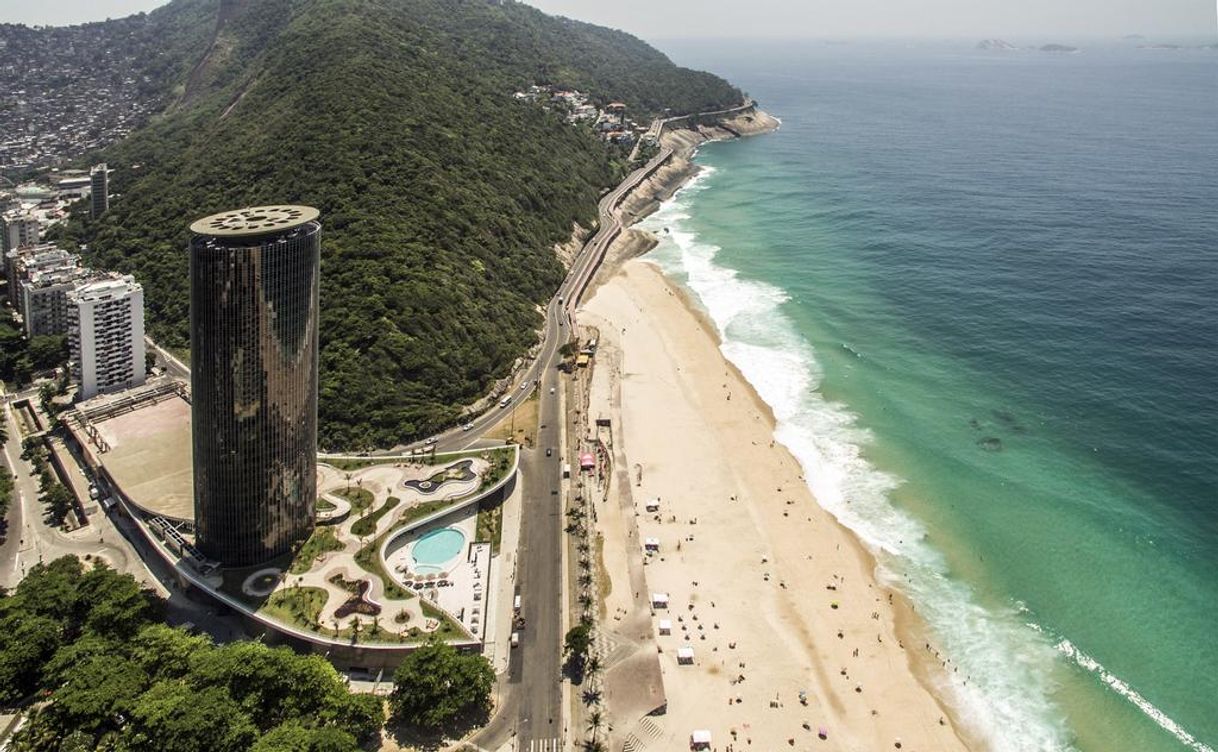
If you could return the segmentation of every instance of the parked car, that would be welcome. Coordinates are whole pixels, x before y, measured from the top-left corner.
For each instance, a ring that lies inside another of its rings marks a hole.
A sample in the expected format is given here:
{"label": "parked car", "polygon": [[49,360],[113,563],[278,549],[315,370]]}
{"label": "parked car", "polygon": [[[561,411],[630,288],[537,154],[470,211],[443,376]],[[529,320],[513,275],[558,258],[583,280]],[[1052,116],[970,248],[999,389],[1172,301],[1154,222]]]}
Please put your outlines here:
{"label": "parked car", "polygon": [[547,448],[545,453],[547,457],[553,456],[552,455],[552,448]]}
{"label": "parked car", "polygon": [[462,428],[463,431],[469,431],[473,429],[475,425],[471,422],[470,422],[463,425]]}
{"label": "parked car", "polygon": [[438,442],[438,437],[429,437],[424,443],[424,445],[432,445]]}

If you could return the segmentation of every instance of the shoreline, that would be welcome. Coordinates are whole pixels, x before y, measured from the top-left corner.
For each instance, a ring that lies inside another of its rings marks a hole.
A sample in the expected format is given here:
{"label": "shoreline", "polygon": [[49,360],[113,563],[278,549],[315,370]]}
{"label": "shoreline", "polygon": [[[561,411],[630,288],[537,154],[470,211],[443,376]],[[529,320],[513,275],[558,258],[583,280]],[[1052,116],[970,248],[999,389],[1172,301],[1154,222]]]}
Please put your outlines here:
{"label": "shoreline", "polygon": [[[668,306],[661,313],[646,305],[648,322],[660,337],[688,329],[692,319],[703,349],[713,349],[713,356],[702,356],[717,373],[720,369],[734,389],[740,389],[749,399],[736,401],[736,405],[748,404],[777,455],[775,465],[799,472],[800,495],[815,508],[817,522],[833,531],[827,535],[839,549],[844,546],[857,561],[868,589],[881,593],[883,625],[898,648],[886,656],[887,669],[870,682],[902,683],[906,702],[916,702],[924,716],[928,708],[937,713],[936,725],[947,730],[947,738],[932,728],[915,732],[901,731],[906,748],[963,749],[984,749],[984,743],[968,732],[948,698],[947,670],[930,648],[929,629],[906,596],[880,579],[877,558],[860,538],[817,502],[802,475],[802,468],[788,449],[774,438],[777,422],[771,408],[721,351],[722,343],[716,327],[696,299],[643,256],[658,242],[653,234],[636,228],[628,229],[607,256],[605,265],[593,284],[584,307],[601,326],[603,338],[607,329],[620,329],[620,302],[611,313],[598,298],[603,291],[616,297],[623,294],[642,309],[643,301],[654,303],[659,293],[679,304],[679,310]],[[738,137],[734,131],[701,128],[696,131],[680,130],[664,136],[666,144],[674,149],[673,163],[660,171],[623,203],[622,214],[632,225],[652,213],[700,171],[692,161],[701,144]],[[650,459],[628,440],[618,447],[633,467]],[[822,689],[830,683],[835,670],[822,659],[815,673],[820,677]],[[762,126],[753,132],[766,132],[778,128],[779,122],[760,112]],[[889,727],[886,722],[867,723],[854,720],[849,733],[861,733],[858,727]],[[889,729],[890,738],[871,738],[869,744],[892,748],[895,731]],[[819,591],[813,586],[799,588],[799,595],[815,596]],[[672,677],[679,685],[685,683],[665,669],[665,685]],[[823,699],[833,705],[835,691],[829,690]],[[685,386],[692,391],[706,390],[709,385]],[[630,552],[616,552],[611,558],[619,561]],[[935,739],[931,745],[918,743],[917,738]],[[639,517],[640,535],[649,524]],[[815,639],[812,652],[825,648]],[[803,627],[817,626],[809,617]],[[680,703],[679,697],[670,697],[670,705]],[[650,588],[654,568],[646,575]],[[903,727],[917,725],[907,717]],[[629,406],[621,406],[621,413],[630,413]],[[904,647],[927,645],[927,650]],[[610,346],[625,346],[624,342],[613,342]],[[613,331],[608,340],[618,340]],[[878,620],[872,611],[872,626]],[[834,637],[827,635],[831,648]]]}

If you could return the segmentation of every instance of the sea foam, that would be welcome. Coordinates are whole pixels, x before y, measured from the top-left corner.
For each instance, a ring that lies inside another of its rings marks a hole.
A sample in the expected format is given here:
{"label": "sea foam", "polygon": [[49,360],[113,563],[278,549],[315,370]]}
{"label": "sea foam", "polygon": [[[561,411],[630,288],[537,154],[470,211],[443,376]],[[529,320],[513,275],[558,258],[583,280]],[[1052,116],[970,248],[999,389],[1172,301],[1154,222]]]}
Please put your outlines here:
{"label": "sea foam", "polygon": [[1021,621],[1015,609],[999,614],[978,604],[966,585],[948,576],[945,558],[924,541],[925,529],[917,520],[892,504],[889,495],[901,481],[869,464],[862,450],[873,438],[846,406],[826,400],[819,391],[822,375],[813,349],[782,309],[789,297],[778,286],[741,278],[736,271],[715,263],[719,248],[700,239],[688,222],[691,203],[715,172],[705,167],[696,178],[642,225],[660,235],[661,242],[651,257],[667,272],[686,281],[720,331],[723,351],[773,411],[777,422],[776,438],[796,456],[818,501],[876,552],[882,578],[908,595],[931,628],[953,669],[940,689],[972,732],[984,738],[990,748],[1004,752],[1044,752],[1073,749],[1064,717],[1051,700],[1051,673],[1057,654],[1051,642]]}

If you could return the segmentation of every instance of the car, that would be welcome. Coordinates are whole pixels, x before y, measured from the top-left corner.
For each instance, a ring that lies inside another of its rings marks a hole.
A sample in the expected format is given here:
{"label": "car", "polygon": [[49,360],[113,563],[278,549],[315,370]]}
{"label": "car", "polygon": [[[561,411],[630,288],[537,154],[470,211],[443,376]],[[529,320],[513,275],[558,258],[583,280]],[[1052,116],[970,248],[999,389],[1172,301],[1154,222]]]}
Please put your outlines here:
{"label": "car", "polygon": [[438,443],[438,437],[431,437],[424,441],[424,445],[432,445]]}
{"label": "car", "polygon": [[505,408],[511,403],[512,399],[512,395],[507,395],[501,400],[499,404],[500,408]]}
{"label": "car", "polygon": [[473,429],[475,425],[471,422],[465,424],[461,427],[463,431],[469,431]]}
{"label": "car", "polygon": [[554,394],[556,390],[555,391],[555,387],[551,387],[549,391],[550,394]]}
{"label": "car", "polygon": [[527,390],[530,385],[527,381],[521,385],[521,391]]}
{"label": "car", "polygon": [[546,451],[546,456],[548,457],[552,456],[552,448],[547,448]]}

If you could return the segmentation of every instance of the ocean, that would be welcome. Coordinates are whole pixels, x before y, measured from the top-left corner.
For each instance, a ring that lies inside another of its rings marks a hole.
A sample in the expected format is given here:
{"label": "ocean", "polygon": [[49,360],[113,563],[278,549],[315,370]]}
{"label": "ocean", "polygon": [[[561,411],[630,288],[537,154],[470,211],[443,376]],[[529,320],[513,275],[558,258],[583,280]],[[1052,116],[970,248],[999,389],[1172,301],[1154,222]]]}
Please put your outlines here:
{"label": "ocean", "polygon": [[716,42],[660,43],[678,62],[717,71],[742,86],[784,124],[777,134],[705,146],[697,156],[704,172],[643,224],[662,238],[650,258],[693,293],[722,333],[723,349],[777,414],[777,438],[802,461],[817,498],[878,553],[883,577],[908,594],[950,662],[946,694],[968,729],[999,751],[1122,750],[1213,752],[1218,741],[1218,51],[1137,49],[1132,45],[1087,46],[1078,54],[982,52],[967,43],[934,45]]}

